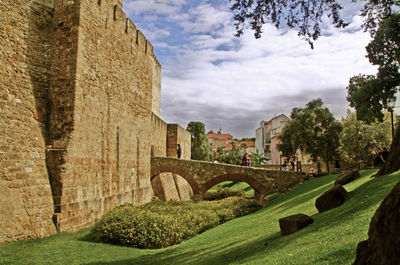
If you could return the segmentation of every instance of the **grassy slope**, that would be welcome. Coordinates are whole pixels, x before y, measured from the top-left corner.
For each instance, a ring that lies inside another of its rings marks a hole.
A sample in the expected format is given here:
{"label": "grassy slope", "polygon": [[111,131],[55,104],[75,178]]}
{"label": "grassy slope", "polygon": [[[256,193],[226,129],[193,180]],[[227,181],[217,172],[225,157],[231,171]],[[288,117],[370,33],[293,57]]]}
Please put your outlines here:
{"label": "grassy slope", "polygon": [[254,196],[254,189],[244,182],[239,182],[235,183],[231,181],[224,181],[226,182],[222,182],[212,187],[210,190],[217,190],[223,188],[229,188],[235,190],[242,190],[244,191],[246,196],[250,197]]}
{"label": "grassy slope", "polygon": [[[331,187],[336,176],[326,176],[308,181],[294,187],[292,191],[284,194],[275,194],[270,197],[270,201],[266,208],[253,214],[230,221],[178,245],[159,250],[143,250],[96,243],[85,240],[88,230],[70,234],[62,233],[46,239],[9,243],[0,245],[0,264],[351,264],[355,257],[355,251],[358,242],[366,239],[370,220],[382,200],[400,179],[400,172],[375,179],[368,178],[376,171],[362,171],[362,177],[354,182],[344,185],[347,191],[351,192],[343,206],[318,215],[314,206],[315,200],[320,194]],[[280,236],[278,219],[292,214],[303,213],[311,216],[315,219],[313,224],[294,234],[286,236]],[[264,246],[267,241],[268,245]]]}

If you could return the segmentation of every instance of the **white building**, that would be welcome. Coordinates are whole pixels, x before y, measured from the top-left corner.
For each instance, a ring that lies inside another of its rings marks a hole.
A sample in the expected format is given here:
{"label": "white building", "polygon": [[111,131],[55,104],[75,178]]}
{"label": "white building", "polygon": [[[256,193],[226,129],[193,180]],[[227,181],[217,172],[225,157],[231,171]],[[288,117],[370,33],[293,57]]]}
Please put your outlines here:
{"label": "white building", "polygon": [[277,165],[281,163],[281,159],[279,151],[277,148],[277,144],[279,143],[277,136],[281,133],[283,128],[290,119],[286,115],[282,114],[275,117],[268,121],[260,121],[260,127],[256,129],[256,151],[263,154],[268,159],[267,164]]}

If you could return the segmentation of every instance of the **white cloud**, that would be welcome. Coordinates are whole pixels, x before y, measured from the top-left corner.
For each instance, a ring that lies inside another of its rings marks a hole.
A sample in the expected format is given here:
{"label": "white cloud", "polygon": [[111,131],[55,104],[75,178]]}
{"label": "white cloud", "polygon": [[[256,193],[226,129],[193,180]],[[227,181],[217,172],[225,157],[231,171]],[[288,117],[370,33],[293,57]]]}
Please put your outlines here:
{"label": "white cloud", "polygon": [[150,14],[173,15],[178,13],[182,6],[186,1],[184,0],[131,0],[129,1],[124,1],[123,7],[127,12],[127,13],[132,15],[145,14],[152,15]]}
{"label": "white cloud", "polygon": [[[311,50],[308,44],[297,36],[297,32],[291,30],[280,32],[270,25],[265,25],[262,39],[254,39],[253,32],[247,31],[241,39],[233,38],[234,28],[228,5],[215,5],[208,1],[199,1],[197,6],[184,13],[181,12],[189,1],[180,0],[170,1],[156,1],[131,1],[128,9],[136,7],[136,12],[146,12],[159,14],[156,26],[163,25],[163,20],[168,26],[157,29],[148,27],[149,38],[157,49],[163,54],[162,103],[162,117],[168,122],[184,125],[193,120],[202,120],[208,129],[217,129],[221,128],[237,137],[254,136],[254,131],[260,120],[271,119],[273,115],[283,113],[290,114],[291,108],[304,106],[309,100],[320,97],[336,116],[344,115],[348,105],[345,99],[347,93],[346,88],[349,78],[359,73],[373,74],[376,70],[371,66],[366,58],[365,47],[370,39],[370,35],[359,29],[363,18],[349,15],[360,9],[353,8],[344,15],[353,23],[346,29],[339,30],[330,25],[324,26],[325,34],[316,41],[314,50]],[[154,8],[165,8],[154,12]]]}

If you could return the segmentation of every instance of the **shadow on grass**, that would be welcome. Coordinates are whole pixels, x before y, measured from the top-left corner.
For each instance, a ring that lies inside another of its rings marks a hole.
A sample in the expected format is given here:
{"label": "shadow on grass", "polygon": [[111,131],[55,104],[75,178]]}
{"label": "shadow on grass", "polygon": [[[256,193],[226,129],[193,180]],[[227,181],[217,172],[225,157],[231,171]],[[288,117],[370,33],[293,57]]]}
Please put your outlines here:
{"label": "shadow on grass", "polygon": [[[375,206],[378,207],[380,203],[390,192],[396,184],[396,180],[400,182],[400,174],[391,174],[379,178],[375,178],[359,186],[349,193],[344,204],[339,207],[323,213],[315,215],[316,217],[319,215],[321,219],[327,222],[327,225],[333,225],[328,223],[328,221],[332,220],[337,220],[338,226],[340,223],[352,218],[352,216],[357,215],[365,209]],[[358,207],[354,207],[355,204]]]}
{"label": "shadow on grass", "polygon": [[308,201],[314,197],[316,197],[332,187],[334,179],[332,176],[326,176],[314,179],[313,179],[303,183],[304,184],[298,184],[294,186],[292,191],[285,193],[278,193],[272,194],[268,197],[270,201],[265,209],[272,208],[278,204],[281,212],[283,212],[297,205]]}
{"label": "shadow on grass", "polygon": [[[258,253],[266,250],[269,246],[265,247],[264,244],[266,242],[265,238],[259,238],[246,243],[242,243],[238,241],[227,244],[221,244],[217,247],[210,247],[204,246],[204,247],[187,250],[182,252],[182,249],[178,248],[167,248],[165,251],[151,255],[144,255],[138,258],[114,261],[110,262],[100,262],[86,263],[92,265],[98,264],[101,265],[133,264],[197,264],[229,264],[242,258],[246,258],[254,252]],[[237,245],[234,247],[231,245]]]}
{"label": "shadow on grass", "polygon": [[[281,248],[289,244],[295,239],[307,238],[311,234],[318,234],[328,229],[332,231],[336,230],[340,231],[340,236],[346,236],[346,230],[340,227],[349,222],[362,211],[366,211],[366,218],[370,219],[374,213],[373,207],[378,205],[400,179],[398,174],[391,175],[373,179],[361,185],[353,190],[349,195],[345,203],[339,207],[313,216],[314,220],[313,224],[292,235],[286,236],[280,236],[280,232],[267,236],[260,236],[242,241],[238,240],[223,244],[226,240],[222,239],[217,242],[212,242],[208,245],[204,244],[198,247],[194,246],[190,248],[185,243],[164,249],[157,253],[151,254],[147,253],[136,258],[106,262],[95,262],[87,264],[102,264],[106,265],[121,264],[216,264],[243,263],[254,257],[263,255],[267,256],[270,252],[278,253]],[[304,188],[298,186],[284,198],[279,199],[279,209],[283,207],[287,209],[299,203],[305,202],[309,199],[330,188],[327,184],[333,182],[332,177],[327,176],[312,180],[313,182],[305,184]],[[339,257],[344,257],[352,260],[355,256],[350,252],[356,248],[358,242],[353,245],[345,245],[340,249],[336,249],[323,256],[319,257],[315,264],[330,262],[330,264]],[[300,196],[307,189],[307,194]],[[267,206],[263,211],[269,211]],[[269,246],[263,246],[267,242]]]}
{"label": "shadow on grass", "polygon": [[247,187],[243,189],[245,192],[252,190],[254,189],[250,186]]}
{"label": "shadow on grass", "polygon": [[237,184],[238,183],[233,182],[229,182],[231,183],[228,183],[221,185],[221,188],[229,188]]}

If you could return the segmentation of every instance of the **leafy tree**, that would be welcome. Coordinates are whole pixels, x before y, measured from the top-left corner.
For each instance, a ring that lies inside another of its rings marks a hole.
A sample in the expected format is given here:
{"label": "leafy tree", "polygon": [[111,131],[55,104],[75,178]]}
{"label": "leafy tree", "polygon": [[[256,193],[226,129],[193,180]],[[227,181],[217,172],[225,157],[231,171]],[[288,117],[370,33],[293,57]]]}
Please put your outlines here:
{"label": "leafy tree", "polygon": [[[234,13],[234,17],[236,29],[236,36],[242,36],[245,24],[249,23],[251,28],[254,32],[255,38],[260,38],[262,34],[262,28],[263,24],[272,22],[277,29],[284,23],[287,27],[298,29],[298,35],[310,43],[313,48],[313,43],[321,34],[321,25],[324,13],[331,19],[331,23],[338,28],[345,28],[348,24],[340,16],[340,12],[343,8],[339,0],[256,0],[229,0],[233,3],[231,7]],[[400,1],[396,0],[364,0],[366,3],[361,13],[366,19],[364,23],[364,28],[373,34],[379,22],[392,14],[392,10],[396,7],[400,6]]]}
{"label": "leafy tree", "polygon": [[280,145],[279,143],[278,146],[279,151],[281,151],[283,156],[288,158],[293,156],[298,148],[302,149],[303,145],[299,144],[298,137],[300,137],[301,136],[295,137],[299,133],[295,122],[290,122],[286,124],[286,126],[282,129],[283,133],[282,134],[278,136],[280,141]]}
{"label": "leafy tree", "polygon": [[221,164],[222,163],[237,165],[241,165],[242,160],[241,159],[243,152],[244,154],[244,150],[241,146],[241,148],[238,148],[234,142],[232,142],[232,149],[227,149],[220,147],[217,148],[217,154],[218,160]]}
{"label": "leafy tree", "polygon": [[[297,28],[299,36],[304,38],[313,48],[313,43],[321,34],[321,28],[322,18],[324,14],[331,18],[331,23],[339,28],[344,27],[348,24],[342,20],[340,16],[340,11],[342,7],[339,0],[253,0],[229,0],[234,4],[230,7],[233,10],[236,23],[237,36],[242,36],[244,25],[248,23],[255,32],[255,37],[260,39],[263,24],[272,22],[278,29],[283,22],[290,28]],[[364,29],[370,31],[371,35],[375,38],[370,47],[368,57],[373,64],[380,65],[379,72],[377,76],[382,91],[391,93],[393,87],[400,85],[396,81],[398,73],[393,66],[399,66],[399,35],[398,31],[399,23],[395,20],[399,18],[395,11],[399,12],[400,0],[363,0],[365,4],[361,14],[365,17],[364,25]],[[400,169],[400,129],[397,129],[387,161],[378,174],[380,175],[389,173]],[[382,100],[381,104],[385,106],[388,103]],[[377,30],[378,24],[381,30]],[[386,18],[390,18],[383,22]]]}
{"label": "leafy tree", "polygon": [[[357,111],[357,118],[370,122],[376,118],[382,121],[383,115],[381,112],[384,108],[388,109],[388,103],[395,99],[395,93],[399,91],[400,81],[400,14],[393,14],[388,17],[379,23],[379,27],[374,36],[374,38],[367,47],[368,57],[371,63],[378,66],[378,72],[376,77],[372,77],[360,79],[360,75],[351,79],[348,88],[348,100],[351,106],[355,107]],[[378,174],[386,174],[400,169],[400,130],[397,129],[387,161]],[[354,82],[357,78],[359,82]]]}
{"label": "leafy tree", "polygon": [[239,141],[254,141],[257,139],[254,137],[252,138],[243,138]]}
{"label": "leafy tree", "polygon": [[315,162],[319,156],[328,163],[332,161],[337,154],[337,150],[339,146],[339,138],[342,127],[341,123],[335,119],[329,109],[323,107],[323,103],[321,99],[316,99],[307,103],[305,108],[292,108],[291,119],[283,129],[283,133],[277,137],[282,144],[278,144],[278,149],[283,152],[285,156],[291,156],[299,147],[302,152],[308,153]]}
{"label": "leafy tree", "polygon": [[359,74],[359,75],[353,77],[349,80],[349,84],[347,88],[348,92],[347,100],[349,101],[351,107],[354,107],[357,111],[356,115],[358,119],[363,120],[368,123],[373,122],[377,119],[382,121],[383,115],[381,111],[383,106],[380,98],[382,97],[381,92],[379,88],[379,80],[372,75],[363,75]]}
{"label": "leafy tree", "polygon": [[254,165],[261,165],[263,162],[269,160],[263,155],[265,154],[261,153],[256,152],[258,153],[252,153],[251,156],[251,164]]}
{"label": "leafy tree", "polygon": [[382,151],[383,147],[389,146],[391,141],[391,131],[390,114],[386,113],[384,117],[384,121],[380,123],[377,119],[369,124],[363,121],[358,120],[355,113],[348,111],[346,118],[342,119],[343,129],[340,138],[340,145],[339,150],[342,158],[352,161],[369,160],[370,162],[373,158],[373,154]]}
{"label": "leafy tree", "polygon": [[357,111],[357,118],[369,122],[373,122],[377,117],[381,122],[383,118],[382,109],[387,109],[390,101],[395,99],[395,94],[398,90],[400,83],[400,14],[394,14],[381,22],[373,40],[369,44],[366,48],[367,49],[368,57],[371,63],[378,66],[378,72],[376,77],[372,76],[360,75],[351,78],[349,82],[347,99],[350,103],[350,106],[354,107]]}
{"label": "leafy tree", "polygon": [[208,143],[207,138],[205,134],[205,127],[204,123],[200,122],[196,122],[192,121],[188,125],[186,130],[190,132],[191,134],[191,159],[195,160],[212,161],[213,157],[212,150],[211,146]]}

